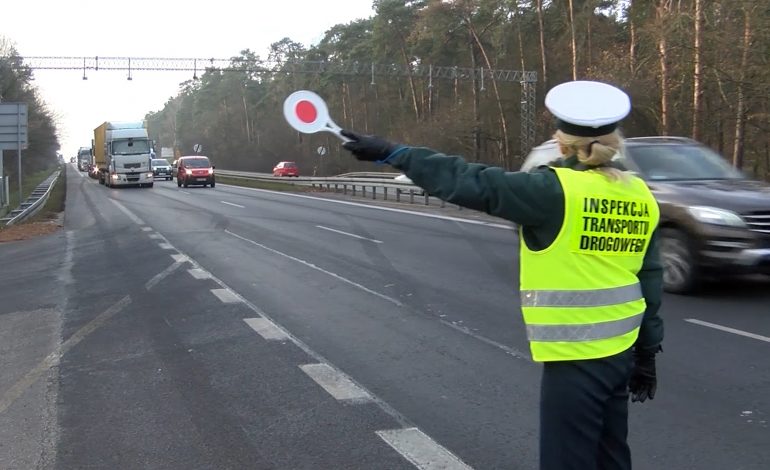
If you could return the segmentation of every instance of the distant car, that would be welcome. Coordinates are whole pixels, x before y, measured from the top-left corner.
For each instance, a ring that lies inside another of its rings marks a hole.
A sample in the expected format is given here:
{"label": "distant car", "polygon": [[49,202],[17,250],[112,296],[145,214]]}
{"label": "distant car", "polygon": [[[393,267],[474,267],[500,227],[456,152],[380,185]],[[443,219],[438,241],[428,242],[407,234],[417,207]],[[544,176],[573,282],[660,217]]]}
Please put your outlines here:
{"label": "distant car", "polygon": [[299,177],[299,170],[295,162],[291,161],[280,161],[273,169],[273,176],[282,177]]}
{"label": "distant car", "polygon": [[154,179],[158,179],[162,178],[166,180],[173,180],[172,168],[168,161],[164,159],[153,158],[151,161]]}
{"label": "distant car", "polygon": [[[664,287],[668,292],[685,293],[693,291],[705,276],[715,277],[738,273],[758,273],[770,275],[770,184],[750,179],[727,163],[722,156],[694,140],[678,137],[640,137],[625,139],[624,153],[616,155],[616,161],[640,176],[647,182],[661,209],[660,229],[662,262],[664,267]],[[522,166],[522,171],[529,171],[559,158],[559,150],[554,140],[535,147]]]}
{"label": "distant car", "polygon": [[182,186],[187,187],[190,185],[198,185],[215,187],[215,180],[214,167],[206,156],[195,155],[197,156],[185,156],[181,157],[176,161],[177,179],[178,188]]}

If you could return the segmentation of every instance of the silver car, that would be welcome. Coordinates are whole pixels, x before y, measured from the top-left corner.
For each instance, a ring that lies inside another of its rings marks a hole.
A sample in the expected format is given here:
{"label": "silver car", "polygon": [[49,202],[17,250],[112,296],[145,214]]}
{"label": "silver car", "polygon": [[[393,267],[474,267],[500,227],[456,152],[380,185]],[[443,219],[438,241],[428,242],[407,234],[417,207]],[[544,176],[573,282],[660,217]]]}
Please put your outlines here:
{"label": "silver car", "polygon": [[168,161],[164,159],[153,158],[151,162],[152,169],[154,178],[159,179],[163,178],[166,180],[172,180],[172,168]]}

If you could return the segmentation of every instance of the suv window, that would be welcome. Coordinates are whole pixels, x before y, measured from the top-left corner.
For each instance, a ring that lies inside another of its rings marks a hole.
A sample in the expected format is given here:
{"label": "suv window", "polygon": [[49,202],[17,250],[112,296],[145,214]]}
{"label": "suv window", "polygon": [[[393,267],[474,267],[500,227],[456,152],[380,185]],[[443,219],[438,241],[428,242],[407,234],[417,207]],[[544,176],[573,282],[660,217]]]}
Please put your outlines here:
{"label": "suv window", "polygon": [[626,147],[626,153],[628,157],[640,170],[647,179],[655,181],[678,180],[706,180],[739,179],[743,178],[742,174],[731,166],[719,155],[707,147],[696,145],[679,144],[675,145],[665,144],[646,144],[642,145],[630,145]]}

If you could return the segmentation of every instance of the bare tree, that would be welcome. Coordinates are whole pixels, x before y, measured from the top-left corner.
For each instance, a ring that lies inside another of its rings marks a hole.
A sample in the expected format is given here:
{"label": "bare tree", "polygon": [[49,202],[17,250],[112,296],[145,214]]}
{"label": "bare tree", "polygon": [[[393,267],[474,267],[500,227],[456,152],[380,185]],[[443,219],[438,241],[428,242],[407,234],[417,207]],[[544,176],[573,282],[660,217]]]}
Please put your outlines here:
{"label": "bare tree", "polygon": [[669,99],[670,92],[669,85],[668,54],[668,50],[666,26],[666,19],[671,10],[671,0],[659,0],[655,8],[657,27],[658,31],[657,46],[659,59],[660,73],[660,97],[661,101],[660,122],[660,133],[663,135],[669,135],[670,131]]}
{"label": "bare tree", "polygon": [[702,56],[703,26],[704,20],[702,0],[694,0],[695,17],[694,26],[694,61],[693,84],[692,126],[692,138],[697,140],[701,139],[700,118],[702,111],[703,83],[702,70]]}
{"label": "bare tree", "polygon": [[538,22],[541,61],[542,69],[542,78],[545,89],[548,89],[547,68],[544,27],[543,10],[543,0],[536,0],[536,6]]}
{"label": "bare tree", "polygon": [[735,134],[732,160],[735,167],[739,168],[743,168],[745,130],[746,124],[746,100],[745,91],[749,53],[752,34],[751,21],[754,7],[748,8],[750,2],[743,2],[744,21],[742,51],[737,92],[737,96],[735,126]]}
{"label": "bare tree", "polygon": [[571,39],[572,61],[572,76],[573,80],[577,80],[577,56],[576,39],[574,17],[573,0],[569,0],[568,2]]}

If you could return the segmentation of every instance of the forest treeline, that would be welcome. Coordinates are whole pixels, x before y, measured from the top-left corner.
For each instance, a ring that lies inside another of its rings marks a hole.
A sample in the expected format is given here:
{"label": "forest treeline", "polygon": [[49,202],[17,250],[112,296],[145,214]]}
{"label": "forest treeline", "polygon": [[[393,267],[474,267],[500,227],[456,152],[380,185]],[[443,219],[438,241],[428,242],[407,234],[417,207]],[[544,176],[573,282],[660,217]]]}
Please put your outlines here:
{"label": "forest treeline", "polygon": [[[331,27],[317,44],[307,47],[287,37],[272,44],[265,58],[245,49],[231,59],[230,70],[210,69],[180,85],[180,91],[159,110],[147,113],[150,131],[160,147],[174,147],[186,155],[199,143],[219,168],[265,172],[279,160],[296,160],[305,174],[327,175],[372,168],[349,157],[331,133],[299,134],[285,123],[282,109],[284,98],[297,89],[315,90],[328,102],[331,116],[339,126],[464,156],[468,159],[517,169],[522,160],[521,119],[522,85],[493,76],[488,70],[537,72],[534,124],[536,143],[551,138],[552,120],[542,104],[546,91],[554,85],[573,79],[601,80],[621,87],[630,94],[634,110],[622,125],[626,136],[669,135],[693,137],[718,151],[732,164],[767,180],[770,171],[770,1],[749,0],[375,0],[373,17]],[[485,69],[487,74],[433,76],[423,73],[397,73],[430,67]],[[319,146],[327,150],[319,157]]]}

